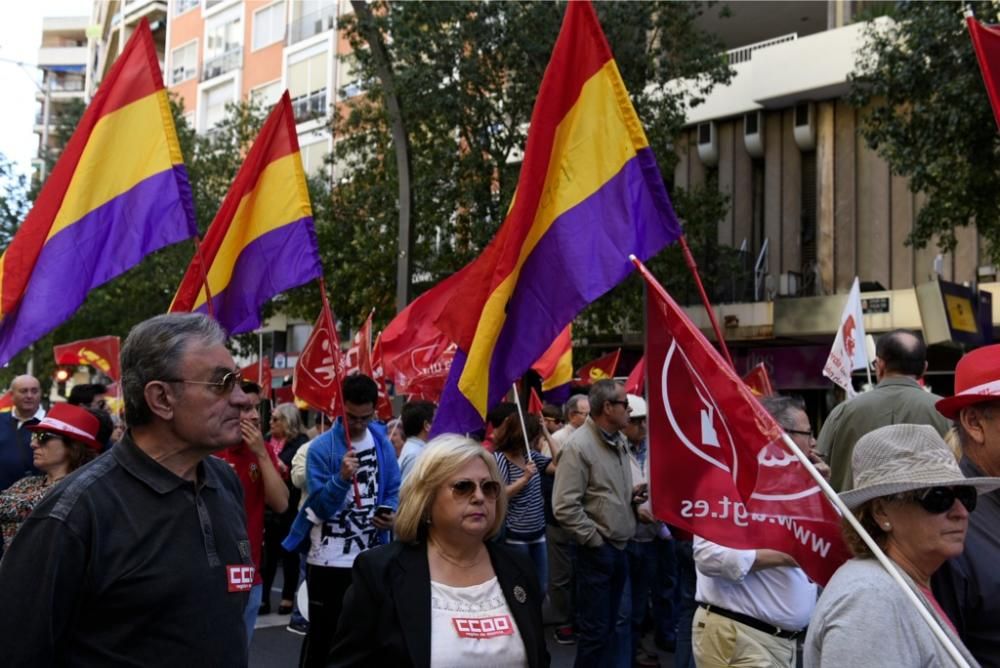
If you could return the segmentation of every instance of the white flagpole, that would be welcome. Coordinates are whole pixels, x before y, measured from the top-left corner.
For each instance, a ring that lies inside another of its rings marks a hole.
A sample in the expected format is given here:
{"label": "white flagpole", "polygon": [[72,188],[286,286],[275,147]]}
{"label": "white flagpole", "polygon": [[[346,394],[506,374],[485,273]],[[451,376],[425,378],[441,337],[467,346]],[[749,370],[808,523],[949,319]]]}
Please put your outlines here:
{"label": "white flagpole", "polygon": [[530,446],[528,439],[523,411],[521,404],[517,387],[517,382],[515,381],[512,385],[515,401],[522,431],[522,435],[525,443],[525,464],[527,465],[531,461]]}
{"label": "white flagpole", "polygon": [[934,617],[929,612],[899,573],[897,568],[862,526],[858,520],[801,449],[787,434],[782,431],[783,442],[796,456],[819,486],[825,495],[856,532],[883,567],[903,591],[906,597],[915,607],[934,635],[958,666],[962,668],[970,668],[968,663]]}

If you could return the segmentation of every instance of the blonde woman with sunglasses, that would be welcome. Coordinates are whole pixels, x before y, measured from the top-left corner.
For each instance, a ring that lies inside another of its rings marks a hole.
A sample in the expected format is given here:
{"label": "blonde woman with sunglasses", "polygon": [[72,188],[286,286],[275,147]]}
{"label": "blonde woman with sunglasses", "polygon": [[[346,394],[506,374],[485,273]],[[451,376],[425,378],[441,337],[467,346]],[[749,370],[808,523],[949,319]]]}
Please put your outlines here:
{"label": "blonde woman with sunglasses", "polygon": [[478,443],[454,434],[432,439],[401,488],[394,543],[361,553],[354,563],[351,586],[346,593],[329,666],[389,665],[400,666],[546,666],[550,664],[542,629],[541,605],[542,597],[531,563],[503,546],[488,541],[503,527],[507,501],[493,456]]}

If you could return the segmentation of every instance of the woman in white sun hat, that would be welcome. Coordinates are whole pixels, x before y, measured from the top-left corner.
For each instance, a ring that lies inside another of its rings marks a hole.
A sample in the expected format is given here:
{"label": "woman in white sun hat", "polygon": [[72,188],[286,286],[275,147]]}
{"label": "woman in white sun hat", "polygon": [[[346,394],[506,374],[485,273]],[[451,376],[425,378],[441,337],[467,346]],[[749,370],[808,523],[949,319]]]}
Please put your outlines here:
{"label": "woman in white sun hat", "polygon": [[[952,453],[933,427],[918,425],[892,425],[869,432],[857,442],[852,458],[856,489],[841,493],[841,498],[884,552],[971,666],[978,665],[961,642],[930,590],[930,577],[946,560],[962,553],[970,514],[975,508],[978,495],[1000,487],[1000,478],[965,478]],[[844,538],[855,557],[838,569],[821,596],[809,626],[804,653],[804,666],[948,666],[954,663],[899,586],[845,521]]]}

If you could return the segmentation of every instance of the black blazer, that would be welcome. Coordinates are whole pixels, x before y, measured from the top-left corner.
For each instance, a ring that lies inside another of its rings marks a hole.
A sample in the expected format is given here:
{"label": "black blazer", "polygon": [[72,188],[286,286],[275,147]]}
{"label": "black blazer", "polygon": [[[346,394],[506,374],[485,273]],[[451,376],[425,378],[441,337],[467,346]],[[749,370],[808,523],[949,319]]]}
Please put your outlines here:
{"label": "black blazer", "polygon": [[[354,562],[351,587],[346,592],[328,666],[369,666],[374,665],[430,667],[431,597],[430,577],[426,543],[407,544],[396,541],[390,544],[362,552]],[[524,557],[494,543],[486,543],[491,562],[524,644],[529,666],[539,668],[549,667],[550,658],[545,644],[541,610],[542,597],[533,566]]]}

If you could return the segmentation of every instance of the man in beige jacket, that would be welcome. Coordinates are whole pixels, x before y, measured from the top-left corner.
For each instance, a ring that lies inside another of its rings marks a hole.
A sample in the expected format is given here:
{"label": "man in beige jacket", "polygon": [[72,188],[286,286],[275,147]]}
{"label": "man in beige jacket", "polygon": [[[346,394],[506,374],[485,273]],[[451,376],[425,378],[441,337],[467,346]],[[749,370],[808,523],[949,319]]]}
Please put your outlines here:
{"label": "man in beige jacket", "polygon": [[646,499],[646,485],[633,486],[626,440],[621,432],[629,423],[629,407],[624,386],[614,380],[601,380],[592,385],[589,396],[591,415],[566,443],[556,473],[553,495],[553,511],[561,526],[571,533],[579,545],[577,564],[577,608],[579,624],[576,666],[605,666],[613,663],[615,622],[627,576],[626,544],[635,532],[635,506]]}

